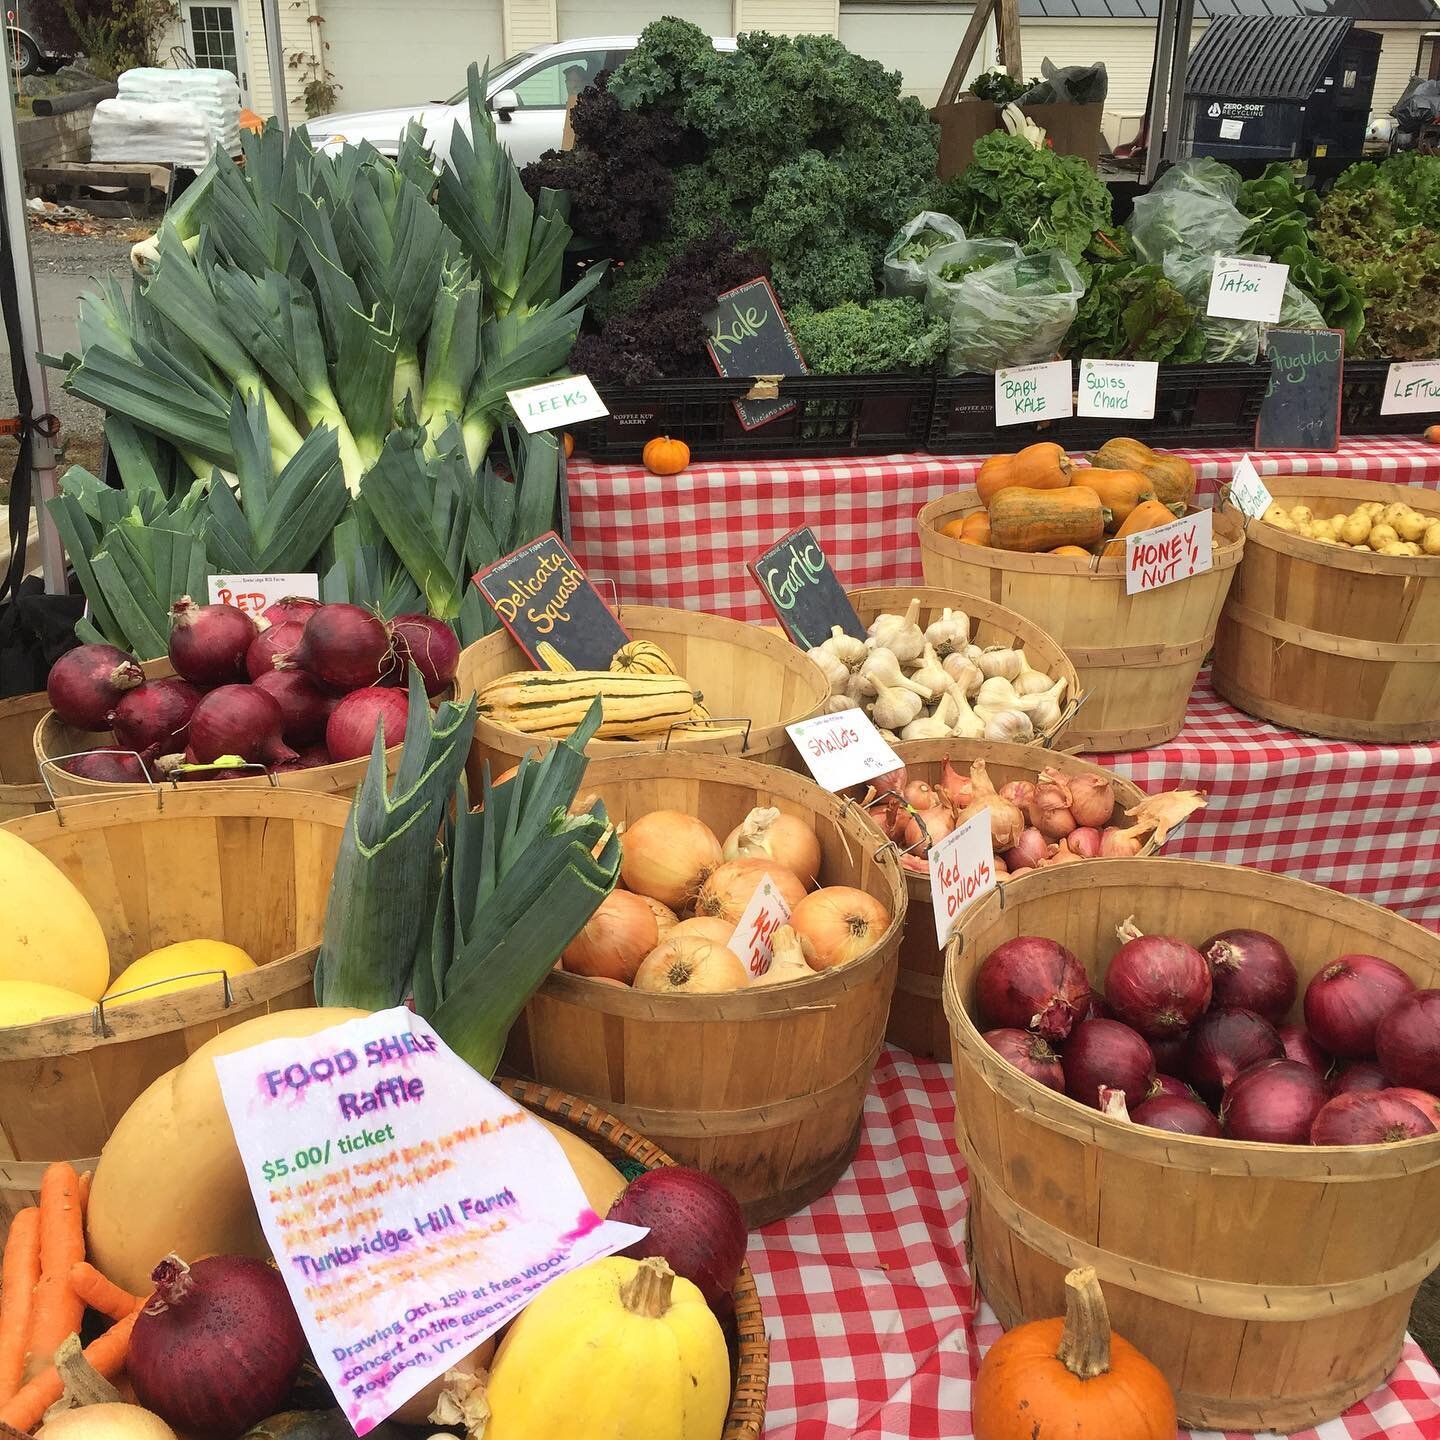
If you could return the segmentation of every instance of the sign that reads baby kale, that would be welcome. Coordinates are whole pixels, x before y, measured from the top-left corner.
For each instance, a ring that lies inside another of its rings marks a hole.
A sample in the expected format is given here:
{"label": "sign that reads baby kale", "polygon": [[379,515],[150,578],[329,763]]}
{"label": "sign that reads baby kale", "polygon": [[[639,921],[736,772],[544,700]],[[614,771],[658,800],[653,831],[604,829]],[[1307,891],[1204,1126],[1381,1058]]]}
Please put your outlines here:
{"label": "sign that reads baby kale", "polygon": [[[808,367],[790,331],[769,281],[760,276],[718,296],[717,308],[706,317],[707,346],[717,373],[725,377],[773,377],[808,374]],[[734,406],[742,427],[748,432],[796,409],[795,401],[782,399],[776,386],[772,395],[736,400]]]}
{"label": "sign that reads baby kale", "polygon": [[1000,370],[995,373],[995,425],[1004,426],[1073,416],[1075,398],[1072,369],[1069,361],[1053,361]]}

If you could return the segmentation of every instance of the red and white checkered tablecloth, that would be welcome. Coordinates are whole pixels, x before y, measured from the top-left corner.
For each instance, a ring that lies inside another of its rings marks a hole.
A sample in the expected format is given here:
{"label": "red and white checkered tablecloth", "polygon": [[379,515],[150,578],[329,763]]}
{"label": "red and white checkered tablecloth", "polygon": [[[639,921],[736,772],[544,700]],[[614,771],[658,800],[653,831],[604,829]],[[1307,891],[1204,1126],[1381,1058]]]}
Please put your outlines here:
{"label": "red and white checkered tablecloth", "polygon": [[[620,602],[704,610],[753,622],[774,618],[746,566],[783,535],[804,524],[812,527],[842,584],[849,588],[919,585],[922,579],[915,515],[925,503],[972,483],[982,457],[911,454],[860,458],[699,463],[674,477],[655,477],[641,467],[601,465],[578,458],[569,463],[569,486],[573,548],[590,577],[613,581]],[[1440,447],[1403,437],[1347,438],[1336,454],[1269,453],[1253,457],[1262,473],[1326,473],[1440,488]],[[1196,465],[1201,496],[1213,495],[1219,478],[1228,479],[1241,451],[1179,451]]]}
{"label": "red and white checkered tablecloth", "polygon": [[[963,1251],[966,1170],[955,1149],[950,1066],[915,1060],[904,1051],[886,1048],[866,1099],[864,1136],[856,1160],[831,1192],[804,1210],[753,1235],[748,1254],[764,1305],[772,1347],[766,1440],[955,1440],[970,1435],[970,1394],[979,1357],[1002,1331],[975,1291]],[[1386,1384],[1334,1421],[1299,1433],[1296,1440],[1440,1440],[1440,1376],[1414,1343],[1408,1340],[1397,1369]]]}

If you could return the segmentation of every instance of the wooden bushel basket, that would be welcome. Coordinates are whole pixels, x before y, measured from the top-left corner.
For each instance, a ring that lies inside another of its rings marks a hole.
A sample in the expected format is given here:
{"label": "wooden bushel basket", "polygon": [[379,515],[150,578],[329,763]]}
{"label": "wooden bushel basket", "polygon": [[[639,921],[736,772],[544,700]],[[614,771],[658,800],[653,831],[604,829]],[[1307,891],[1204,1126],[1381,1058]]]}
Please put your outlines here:
{"label": "wooden bushel basket", "polygon": [[1205,1429],[1293,1432],[1336,1416],[1383,1381],[1396,1364],[1415,1290],[1440,1260],[1440,1134],[1386,1146],[1282,1146],[1177,1135],[1113,1119],[1042,1086],[1007,1063],[982,1040],[972,1011],[975,974],[989,951],[1015,935],[1044,935],[1072,949],[1098,986],[1119,943],[1114,928],[1133,914],[1140,929],[1200,943],[1219,928],[1252,927],[1277,936],[1298,966],[1301,996],[1310,978],[1345,952],[1376,953],[1402,968],[1423,988],[1440,984],[1440,937],[1383,909],[1318,886],[1241,867],[1158,859],[1091,861],[1023,877],[972,905],[947,953],[944,995],[954,1046],[957,1140],[970,1171],[969,1250],[977,1281],[1005,1326],[1062,1312],[1065,1271],[1089,1263],[1099,1274],[1116,1328],[1160,1367],[1175,1390],[1182,1424]]}
{"label": "wooden bushel basket", "polygon": [[40,691],[0,701],[0,824],[51,809],[51,798],[39,775],[33,745],[35,726],[50,709],[47,693]]}
{"label": "wooden bushel basket", "polygon": [[[730,755],[761,763],[794,767],[800,763],[784,728],[819,712],[830,691],[820,667],[785,639],[761,627],[710,614],[661,607],[628,605],[617,608],[619,622],[634,640],[658,643],[699,693],[716,724],[709,730],[702,725],[675,727],[670,734],[641,740],[591,740],[586,754],[597,759],[660,751]],[[506,674],[535,668],[504,629],[464,649],[455,681],[464,697]],[[554,742],[493,723],[483,714],[478,718],[468,771],[473,794],[478,792],[481,762],[488,759],[494,775],[511,768],[527,753],[540,754]]]}
{"label": "wooden bushel basket", "polygon": [[1244,547],[1244,535],[1237,512],[1215,512],[1211,570],[1155,590],[1126,596],[1123,557],[1087,561],[1071,557],[1015,552],[967,544],[938,533],[941,526],[982,508],[978,493],[972,487],[932,501],[921,509],[917,521],[926,585],[985,597],[1044,624],[1075,666],[1090,699],[1066,732],[1066,746],[1095,754],[1146,748],[1171,740],[1183,726],[1188,700],[1202,663],[1213,642],[1220,613]]}
{"label": "wooden bushel basket", "polygon": [[[1257,519],[1247,526],[1245,556],[1218,627],[1211,677],[1217,691],[1241,710],[1276,724],[1317,735],[1372,743],[1429,741],[1440,738],[1440,556],[1390,556],[1307,539]],[[1338,477],[1296,475],[1264,478],[1268,490],[1287,510],[1298,503],[1312,507],[1318,519],[1349,512],[1360,501],[1401,502],[1440,519],[1440,494],[1423,488]]]}
{"label": "wooden bushel basket", "polygon": [[[943,951],[936,940],[929,874],[903,869],[909,904],[899,952],[899,969],[886,1032],[887,1041],[928,1059],[949,1060],[951,1051],[950,1030],[942,1004]],[[1033,780],[1039,770],[1048,766],[1070,775],[1089,774],[1110,778],[1116,793],[1116,816],[1145,799],[1142,791],[1128,780],[1078,757],[1027,746],[953,738],[940,740],[902,742],[895,749],[905,764],[909,778],[938,785],[945,757],[964,775],[974,760],[983,758],[996,789],[1013,780]],[[1151,838],[1140,853],[1149,855],[1157,848]]]}
{"label": "wooden bushel basket", "polygon": [[791,1213],[830,1189],[849,1163],[858,1144],[863,1101],[881,1044],[895,978],[906,895],[897,861],[856,807],[789,771],[721,757],[670,752],[590,762],[579,792],[600,797],[612,819],[623,824],[659,808],[697,815],[722,839],[756,806],[772,806],[806,819],[818,832],[823,854],[820,883],[856,886],[883,901],[893,921],[872,951],[855,961],[805,979],[714,995],[675,996],[639,992],[559,971],[547,978],[513,1029],[506,1057],[508,1067],[611,1110],[682,1162],[704,1168],[734,1190],[752,1228]]}
{"label": "wooden bushel basket", "polygon": [[265,1012],[313,1006],[312,977],[333,868],[350,805],[336,797],[304,792],[210,785],[88,802],[62,801],[58,810],[11,822],[6,828],[46,855],[81,890],[106,931],[113,977],[133,960],[160,946],[191,938],[223,940],[244,948],[258,964],[251,972],[150,999],[104,1002],[85,1014],[0,1031],[0,1197],[12,1211],[31,1201],[46,1163],[60,1159],[92,1164],[122,1113],[148,1085],[222,1030]]}

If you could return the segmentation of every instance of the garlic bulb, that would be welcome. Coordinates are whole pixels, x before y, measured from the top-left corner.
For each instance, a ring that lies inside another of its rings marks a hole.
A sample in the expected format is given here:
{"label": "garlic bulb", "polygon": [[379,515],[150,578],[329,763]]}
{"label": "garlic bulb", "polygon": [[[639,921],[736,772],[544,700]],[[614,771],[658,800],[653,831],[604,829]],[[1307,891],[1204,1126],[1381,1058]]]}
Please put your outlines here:
{"label": "garlic bulb", "polygon": [[827,699],[821,713],[826,714],[840,713],[857,708],[856,703],[844,694],[831,694]]}
{"label": "garlic bulb", "polygon": [[831,696],[840,695],[844,690],[850,674],[849,668],[826,645],[822,644],[807,651],[807,656],[824,674],[830,686]]}
{"label": "garlic bulb", "polygon": [[920,662],[910,677],[913,682],[925,689],[932,700],[944,695],[952,683],[951,678],[944,669],[934,647],[928,641],[924,648]]}
{"label": "garlic bulb", "polygon": [[1009,680],[1001,676],[991,676],[981,684],[975,697],[977,706],[1016,709],[1025,708],[1019,703],[1020,699]]}
{"label": "garlic bulb", "polygon": [[977,662],[983,651],[981,647],[972,643],[967,643],[964,649],[964,655],[974,663]]}
{"label": "garlic bulb", "polygon": [[1024,743],[1034,738],[1034,730],[1028,715],[1018,710],[997,711],[984,725],[983,738],[987,740],[1014,743]]}
{"label": "garlic bulb", "polygon": [[849,676],[844,693],[854,706],[862,706],[877,694],[876,687],[867,677],[857,671]]}
{"label": "garlic bulb", "polygon": [[941,616],[931,622],[924,633],[924,639],[942,658],[962,649],[969,639],[969,618],[963,611],[954,611],[945,607]]}
{"label": "garlic bulb", "polygon": [[1023,696],[1042,692],[1050,688],[1052,682],[1051,678],[1043,672],[1034,669],[1030,664],[1023,648],[1018,651],[1021,663],[1018,675],[1012,679],[1017,693]]}
{"label": "garlic bulb", "polygon": [[900,730],[900,739],[904,741],[948,738],[951,733],[950,728],[936,717],[922,715]]}
{"label": "garlic bulb", "polygon": [[862,663],[869,651],[864,641],[848,634],[838,625],[832,627],[831,636],[822,644],[851,670],[855,669]]}
{"label": "garlic bulb", "polygon": [[923,708],[921,696],[915,690],[892,686],[880,681],[879,694],[872,712],[872,717],[877,727],[885,730],[900,731],[919,716]]}
{"label": "garlic bulb", "polygon": [[887,686],[910,691],[927,700],[932,698],[930,690],[903,675],[899,661],[893,652],[887,648],[879,647],[869,653],[858,673],[878,688]]}
{"label": "garlic bulb", "polygon": [[920,607],[918,599],[912,599],[904,616],[881,614],[869,628],[869,633],[876,646],[890,651],[900,663],[908,663],[920,657],[925,642],[924,635],[918,625]]}
{"label": "garlic bulb", "polygon": [[968,702],[962,687],[956,685],[951,689],[950,696],[954,702],[958,717],[953,726],[951,733],[958,738],[977,739],[983,735],[985,724],[975,713]]}
{"label": "garlic bulb", "polygon": [[1043,734],[1049,731],[1059,723],[1063,712],[1059,700],[1048,691],[1038,697],[1039,703],[1028,711],[1032,726],[1037,734]]}
{"label": "garlic bulb", "polygon": [[1066,687],[1066,679],[1062,677],[1041,692],[1027,695],[1017,695],[1014,707],[1032,714],[1047,703],[1058,706]]}
{"label": "garlic bulb", "polygon": [[1012,681],[1018,677],[1021,667],[1021,656],[1019,651],[1002,647],[990,647],[982,651],[976,662],[978,666],[987,678],[999,677]]}
{"label": "garlic bulb", "polygon": [[977,693],[985,677],[976,664],[963,654],[957,652],[946,657],[941,665],[953,684],[959,686],[966,695],[972,696]]}

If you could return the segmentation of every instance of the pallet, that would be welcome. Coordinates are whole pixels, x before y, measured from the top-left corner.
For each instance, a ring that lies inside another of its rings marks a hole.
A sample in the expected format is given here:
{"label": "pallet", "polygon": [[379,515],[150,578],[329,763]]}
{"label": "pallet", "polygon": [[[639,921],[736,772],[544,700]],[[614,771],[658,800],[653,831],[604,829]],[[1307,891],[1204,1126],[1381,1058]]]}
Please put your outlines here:
{"label": "pallet", "polygon": [[111,218],[143,218],[156,216],[163,212],[169,177],[169,167],[141,165],[123,167],[94,163],[25,168],[25,177],[29,190],[57,203],[72,205],[97,216]]}

